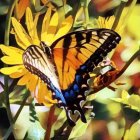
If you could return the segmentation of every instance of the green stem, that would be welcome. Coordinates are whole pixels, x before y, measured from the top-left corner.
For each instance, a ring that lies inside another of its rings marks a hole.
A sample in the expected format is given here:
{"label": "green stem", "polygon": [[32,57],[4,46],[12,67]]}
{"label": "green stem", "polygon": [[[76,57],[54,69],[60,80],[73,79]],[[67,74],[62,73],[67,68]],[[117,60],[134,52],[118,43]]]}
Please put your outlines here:
{"label": "green stem", "polygon": [[88,8],[89,0],[85,0],[84,3],[84,9],[85,21],[86,29],[87,27],[88,22],[89,24],[89,15]]}
{"label": "green stem", "polygon": [[21,105],[16,114],[14,117],[13,123],[14,122],[15,123],[17,119],[20,114],[20,113],[22,110],[26,102],[26,101],[28,98],[30,94],[30,92],[28,91],[26,91],[25,96],[21,104]]}
{"label": "green stem", "polygon": [[30,94],[29,90],[28,92],[27,90],[25,94],[26,95],[22,102],[20,107],[17,112],[13,120],[13,124],[9,127],[3,139],[8,139],[8,138],[12,131],[13,125],[15,123],[19,116],[26,102],[26,101],[28,98]]}
{"label": "green stem", "polygon": [[[9,44],[9,38],[10,32],[11,18],[15,5],[17,2],[17,0],[16,0],[10,5],[6,19],[5,34],[4,41],[4,43],[7,47]],[[4,86],[5,84],[4,90],[5,94],[4,92],[5,98],[5,102],[7,113],[10,123],[11,124],[12,124],[13,120],[10,108],[9,97],[8,81],[8,76],[4,76]]]}
{"label": "green stem", "polygon": [[112,30],[115,30],[118,24],[123,10],[126,4],[127,3],[122,1],[115,14],[115,18],[116,17],[112,27]]}

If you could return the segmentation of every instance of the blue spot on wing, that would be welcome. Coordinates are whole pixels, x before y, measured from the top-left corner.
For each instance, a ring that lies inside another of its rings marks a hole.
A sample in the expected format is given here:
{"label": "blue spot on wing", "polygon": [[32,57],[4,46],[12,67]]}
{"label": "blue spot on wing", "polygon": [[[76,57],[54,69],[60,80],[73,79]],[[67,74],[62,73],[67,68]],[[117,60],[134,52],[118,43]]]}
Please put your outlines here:
{"label": "blue spot on wing", "polygon": [[83,71],[86,71],[87,67],[86,65],[83,65],[79,68]]}
{"label": "blue spot on wing", "polygon": [[73,88],[75,92],[79,92],[79,88],[77,84],[74,84]]}
{"label": "blue spot on wing", "polygon": [[66,104],[66,101],[61,91],[59,90],[51,83],[51,85],[50,83],[51,87],[53,90],[55,94],[55,97],[60,100],[62,101],[62,103]]}
{"label": "blue spot on wing", "polygon": [[81,75],[76,75],[76,78],[75,76],[76,83],[80,84],[82,79]]}

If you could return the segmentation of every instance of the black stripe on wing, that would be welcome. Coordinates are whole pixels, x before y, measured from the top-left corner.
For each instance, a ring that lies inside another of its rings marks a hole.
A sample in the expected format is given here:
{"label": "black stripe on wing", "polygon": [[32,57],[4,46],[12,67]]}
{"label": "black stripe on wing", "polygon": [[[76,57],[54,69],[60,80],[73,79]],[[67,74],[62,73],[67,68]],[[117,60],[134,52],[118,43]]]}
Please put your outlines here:
{"label": "black stripe on wing", "polygon": [[[119,35],[113,31],[109,30],[103,30],[102,33],[110,34],[110,35],[106,41],[94,52],[84,64],[80,66],[80,68],[76,71],[75,78],[75,79],[72,85],[67,89],[63,91],[63,96],[65,97],[67,104],[67,111],[70,112],[74,113],[77,109],[79,113],[82,121],[85,122],[86,122],[86,120],[84,114],[82,110],[81,102],[85,100],[86,96],[85,94],[89,89],[90,88],[88,84],[88,79],[89,81],[90,77],[88,73],[92,71],[103,59],[110,51],[116,47],[120,40],[121,39]],[[70,115],[70,113],[68,113],[69,115],[69,119],[71,119]],[[69,121],[71,122],[73,120]]]}

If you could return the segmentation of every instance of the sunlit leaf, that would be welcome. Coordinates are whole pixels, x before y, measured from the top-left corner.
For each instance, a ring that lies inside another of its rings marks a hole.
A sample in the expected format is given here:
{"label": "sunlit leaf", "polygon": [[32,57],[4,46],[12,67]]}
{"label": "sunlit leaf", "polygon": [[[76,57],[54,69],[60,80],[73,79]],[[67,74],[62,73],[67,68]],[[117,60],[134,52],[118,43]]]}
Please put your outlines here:
{"label": "sunlit leaf", "polygon": [[88,119],[87,123],[80,122],[82,121],[80,119],[76,124],[76,125],[73,129],[70,135],[69,139],[72,140],[73,138],[73,140],[83,135],[85,132],[87,128],[90,121]]}
{"label": "sunlit leaf", "polygon": [[26,140],[44,140],[45,135],[45,131],[42,127],[40,123],[37,121],[35,122],[33,124],[33,121],[27,131],[27,135]]}

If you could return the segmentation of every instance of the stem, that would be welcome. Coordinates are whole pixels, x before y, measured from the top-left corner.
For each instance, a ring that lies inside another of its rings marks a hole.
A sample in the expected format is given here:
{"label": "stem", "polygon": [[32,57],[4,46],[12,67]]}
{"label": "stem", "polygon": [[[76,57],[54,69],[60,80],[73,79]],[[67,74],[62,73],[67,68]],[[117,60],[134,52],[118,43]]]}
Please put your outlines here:
{"label": "stem", "polygon": [[115,18],[116,17],[112,27],[112,30],[115,30],[118,24],[123,10],[126,4],[126,2],[121,1],[121,3],[117,10],[115,14]]}
{"label": "stem", "polygon": [[89,4],[88,0],[85,0],[84,3],[84,9],[85,19],[85,23],[87,29],[87,23],[89,22],[89,18],[88,5]]}
{"label": "stem", "polygon": [[26,102],[26,101],[28,98],[30,94],[29,90],[28,92],[27,90],[26,92],[25,96],[26,95],[21,104],[21,105],[16,114],[13,121],[15,123],[20,114],[20,113],[22,110]]}
{"label": "stem", "polygon": [[5,86],[4,85],[0,80],[0,86],[4,89]]}
{"label": "stem", "polygon": [[15,123],[19,116],[26,102],[26,101],[28,98],[30,94],[30,92],[28,91],[25,93],[26,95],[22,102],[20,107],[17,112],[13,120],[13,123],[8,129],[4,137],[3,138],[3,139],[7,139],[11,133],[12,131],[13,125]]}
{"label": "stem", "polygon": [[55,105],[54,107],[53,105],[50,109],[47,123],[47,128],[45,138],[45,140],[50,140],[50,138],[51,130],[54,118]]}
{"label": "stem", "polygon": [[[5,32],[4,43],[7,47],[9,44],[9,38],[10,32],[11,18],[15,5],[17,2],[17,0],[13,0],[15,1],[10,5],[6,19]],[[4,92],[5,98],[5,103],[7,112],[8,118],[10,122],[11,125],[13,121],[13,119],[11,113],[9,100],[9,96],[8,92],[9,94],[8,83],[8,76],[4,76],[4,86],[5,84],[4,90],[5,94]]]}
{"label": "stem", "polygon": [[[60,128],[56,131],[55,130],[55,134],[53,138],[50,139],[53,140],[60,140],[58,139],[63,140],[67,140],[69,137],[74,126],[72,126],[68,125],[67,119]],[[64,131],[65,130],[67,131]]]}

